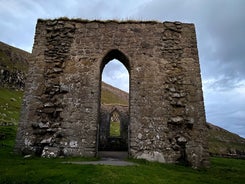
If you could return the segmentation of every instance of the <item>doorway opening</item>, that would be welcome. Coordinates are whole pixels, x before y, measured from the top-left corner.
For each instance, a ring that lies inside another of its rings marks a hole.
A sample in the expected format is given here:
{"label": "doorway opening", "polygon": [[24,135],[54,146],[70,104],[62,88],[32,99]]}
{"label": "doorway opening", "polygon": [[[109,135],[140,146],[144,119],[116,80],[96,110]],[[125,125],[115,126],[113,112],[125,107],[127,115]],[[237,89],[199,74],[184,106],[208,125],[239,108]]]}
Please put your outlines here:
{"label": "doorway opening", "polygon": [[111,115],[110,120],[110,137],[120,137],[121,133],[121,126],[120,117],[118,112],[116,109],[111,113],[110,117]]}
{"label": "doorway opening", "polygon": [[129,68],[129,63],[127,58],[124,54],[117,50],[112,50],[105,56],[102,62],[101,69],[101,94],[100,109],[99,128],[99,132],[98,149],[99,153],[110,152],[123,152],[128,153],[128,138],[129,116],[129,81],[130,77]]}

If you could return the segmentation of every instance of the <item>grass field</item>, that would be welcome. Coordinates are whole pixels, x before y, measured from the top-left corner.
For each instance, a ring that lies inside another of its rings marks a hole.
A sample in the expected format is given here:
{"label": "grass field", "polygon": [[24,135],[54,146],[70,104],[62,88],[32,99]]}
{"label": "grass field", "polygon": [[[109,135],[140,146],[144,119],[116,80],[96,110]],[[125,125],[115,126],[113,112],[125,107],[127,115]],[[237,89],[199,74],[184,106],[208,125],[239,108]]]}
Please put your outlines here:
{"label": "grass field", "polygon": [[16,125],[19,119],[21,103],[22,101],[23,92],[21,91],[12,90],[3,88],[0,88],[0,123],[13,123]]}
{"label": "grass field", "polygon": [[0,126],[0,132],[5,133],[5,138],[0,141],[0,184],[7,183],[40,183],[44,184],[53,183],[69,184],[74,183],[95,183],[99,184],[122,183],[138,183],[142,184],[147,183],[159,183],[163,184],[165,183],[174,184],[178,183],[183,184],[199,183],[222,184],[240,184],[245,183],[245,160],[241,160],[221,158],[211,158],[211,167],[207,169],[197,170],[179,165],[154,163],[155,162],[149,162],[142,160],[130,160],[139,164],[136,166],[116,166],[94,165],[80,165],[64,164],[61,162],[74,160],[78,161],[91,160],[91,158],[67,158],[47,159],[35,157],[25,159],[21,156],[13,154],[14,141],[16,132],[16,126]]}
{"label": "grass field", "polygon": [[121,98],[110,91],[106,89],[105,89],[101,91],[101,102],[105,104],[117,104],[124,105],[128,105],[128,101],[126,101],[123,99],[121,99]]}
{"label": "grass field", "polygon": [[110,136],[115,136],[116,137],[120,136],[120,122],[115,122],[111,121],[110,124]]}

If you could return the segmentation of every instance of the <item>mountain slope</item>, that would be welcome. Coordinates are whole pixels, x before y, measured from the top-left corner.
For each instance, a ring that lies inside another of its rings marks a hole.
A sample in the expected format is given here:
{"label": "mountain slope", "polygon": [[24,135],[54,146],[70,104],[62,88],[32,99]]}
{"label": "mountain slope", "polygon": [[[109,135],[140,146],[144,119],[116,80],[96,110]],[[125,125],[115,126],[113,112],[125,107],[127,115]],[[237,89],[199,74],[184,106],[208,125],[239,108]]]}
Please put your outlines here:
{"label": "mountain slope", "polygon": [[0,125],[5,125],[14,124],[16,125],[19,119],[20,110],[20,106],[22,101],[23,91],[26,76],[28,68],[28,59],[31,54],[22,50],[8,45],[0,41]]}
{"label": "mountain slope", "polygon": [[121,90],[110,85],[103,82],[102,82],[101,99],[101,103],[104,104],[113,104],[128,105],[128,100],[129,96],[127,92]]}
{"label": "mountain slope", "polygon": [[8,45],[2,42],[0,42],[0,87],[10,88],[19,89],[23,89],[24,87],[24,82],[28,68],[28,59],[30,55],[30,53],[24,51],[14,47]]}
{"label": "mountain slope", "polygon": [[211,155],[230,157],[243,158],[245,158],[245,139],[239,136],[224,129],[214,125],[210,123],[207,123],[208,133],[209,151]]}

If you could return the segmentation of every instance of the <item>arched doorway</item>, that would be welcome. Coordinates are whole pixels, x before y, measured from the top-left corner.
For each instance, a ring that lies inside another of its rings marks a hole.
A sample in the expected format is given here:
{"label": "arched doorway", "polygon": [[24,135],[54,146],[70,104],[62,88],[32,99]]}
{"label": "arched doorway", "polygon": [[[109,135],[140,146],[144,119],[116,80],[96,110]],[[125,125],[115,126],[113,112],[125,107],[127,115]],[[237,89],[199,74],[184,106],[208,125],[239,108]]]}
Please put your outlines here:
{"label": "arched doorway", "polygon": [[[113,82],[109,81],[104,81],[111,84],[108,85],[102,81],[105,77],[102,78],[102,74],[104,74],[104,69],[106,73],[107,67],[111,63],[117,62],[122,65],[124,69],[127,74],[127,80],[128,86],[124,86],[124,90],[129,91],[130,74],[129,65],[129,61],[127,57],[123,53],[118,50],[112,50],[106,54],[102,61],[100,73],[101,77],[100,84],[101,97],[99,125],[98,134],[98,152],[100,157],[102,152],[123,152],[128,154],[128,144],[129,111],[129,94],[126,92],[115,88],[120,88],[120,84],[123,85],[126,81],[114,81],[117,78],[112,76],[118,74],[115,72],[110,72],[109,77]],[[116,66],[114,64],[114,68],[110,68],[111,71],[114,71]],[[113,153],[113,157],[115,157],[115,153]],[[121,155],[121,153],[118,154]]]}
{"label": "arched doorway", "polygon": [[110,132],[109,136],[112,137],[121,137],[121,124],[120,115],[117,109],[115,109],[115,111],[114,109],[110,115]]}

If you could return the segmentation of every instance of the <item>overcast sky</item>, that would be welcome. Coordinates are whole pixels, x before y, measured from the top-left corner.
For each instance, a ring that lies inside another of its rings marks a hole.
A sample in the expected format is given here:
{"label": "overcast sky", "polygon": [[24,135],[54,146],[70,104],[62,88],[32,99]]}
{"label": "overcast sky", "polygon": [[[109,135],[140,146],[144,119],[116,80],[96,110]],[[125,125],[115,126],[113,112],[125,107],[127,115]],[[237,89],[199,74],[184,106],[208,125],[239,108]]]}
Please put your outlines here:
{"label": "overcast sky", "polygon": [[[92,19],[113,19],[126,20],[130,19],[143,20],[176,21],[195,23],[196,28],[199,56],[201,67],[205,106],[207,121],[245,137],[245,0],[0,0],[0,41],[25,50],[31,52],[33,43],[36,22],[38,18],[55,18],[62,17]],[[122,67],[120,63],[114,62],[110,62],[106,67],[103,74],[103,79],[127,91],[128,89],[128,78],[126,69]]]}

